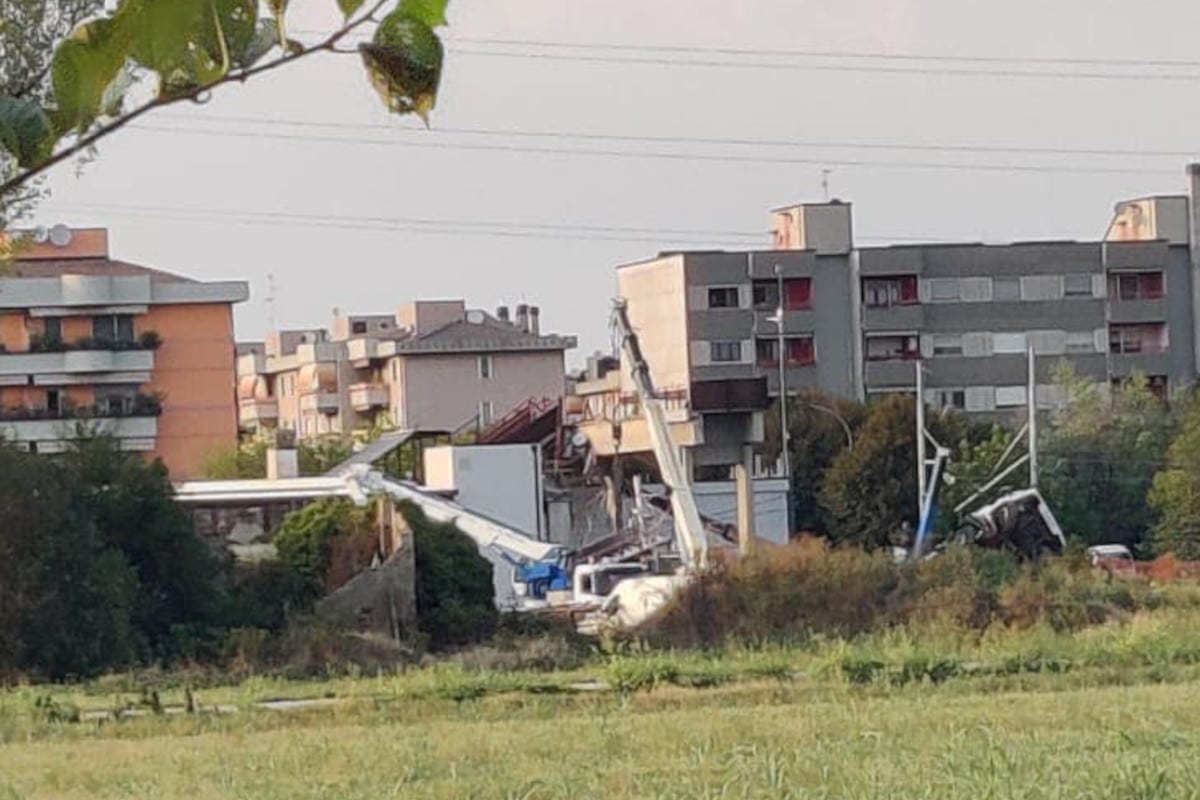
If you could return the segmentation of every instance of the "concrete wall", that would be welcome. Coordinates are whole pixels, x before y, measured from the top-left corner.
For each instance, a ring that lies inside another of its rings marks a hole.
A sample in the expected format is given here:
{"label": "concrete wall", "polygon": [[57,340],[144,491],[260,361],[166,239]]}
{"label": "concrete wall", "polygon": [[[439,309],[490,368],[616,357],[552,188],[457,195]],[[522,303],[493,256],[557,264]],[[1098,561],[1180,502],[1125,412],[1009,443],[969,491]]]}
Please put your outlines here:
{"label": "concrete wall", "polygon": [[[657,389],[684,388],[690,386],[687,301],[684,278],[683,256],[670,256],[639,264],[623,266],[617,272],[617,294],[626,300],[631,325],[638,334],[644,357],[649,365],[652,379]],[[621,363],[621,392],[634,392],[627,364]]]}
{"label": "concrete wall", "polygon": [[531,397],[561,397],[565,388],[565,365],[562,351],[495,352],[491,354],[493,371],[490,378],[479,377],[478,353],[398,356],[399,382],[392,383],[395,407],[401,411],[401,418],[395,421],[402,427],[452,430],[475,417],[484,401],[492,402],[493,420],[497,420]]}
{"label": "concrete wall", "polygon": [[425,479],[427,488],[437,491],[453,490],[455,502],[467,509],[515,528],[534,538],[544,538],[543,514],[541,493],[542,479],[536,445],[511,445],[451,446],[430,447],[424,451]]}

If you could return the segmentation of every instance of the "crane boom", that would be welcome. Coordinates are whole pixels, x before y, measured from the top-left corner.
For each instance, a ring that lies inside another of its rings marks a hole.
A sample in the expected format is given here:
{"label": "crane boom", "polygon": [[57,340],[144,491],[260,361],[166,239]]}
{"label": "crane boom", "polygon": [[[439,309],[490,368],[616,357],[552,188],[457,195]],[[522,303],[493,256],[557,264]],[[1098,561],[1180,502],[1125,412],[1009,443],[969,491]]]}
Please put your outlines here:
{"label": "crane boom", "polygon": [[646,421],[651,445],[662,474],[662,479],[668,490],[674,521],[677,543],[685,565],[691,569],[707,569],[707,539],[695,501],[690,478],[684,468],[669,427],[663,401],[655,392],[648,365],[642,353],[638,339],[629,321],[626,300],[620,298],[614,301],[613,321],[621,340],[622,353],[629,362],[630,375],[641,404]]}

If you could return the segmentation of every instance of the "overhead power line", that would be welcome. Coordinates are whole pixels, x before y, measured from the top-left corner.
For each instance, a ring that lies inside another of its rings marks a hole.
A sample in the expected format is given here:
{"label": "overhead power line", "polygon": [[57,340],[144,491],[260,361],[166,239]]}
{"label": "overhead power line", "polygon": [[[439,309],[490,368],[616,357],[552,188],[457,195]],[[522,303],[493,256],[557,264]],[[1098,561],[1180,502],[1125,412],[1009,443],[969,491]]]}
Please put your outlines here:
{"label": "overhead power line", "polygon": [[925,144],[847,141],[824,139],[802,139],[646,135],[561,131],[544,131],[502,128],[475,128],[448,126],[437,126],[432,129],[391,123],[347,122],[278,118],[243,115],[217,115],[205,113],[202,117],[173,114],[158,115],[159,120],[211,124],[232,123],[261,126],[339,130],[377,130],[416,135],[444,134],[458,136],[507,137],[518,139],[562,140],[749,147],[936,152],[984,153],[993,154],[1190,158],[1200,153],[1200,149],[1150,149],[1083,147],[1015,146],[957,143]]}
{"label": "overhead power line", "polygon": [[453,150],[560,156],[673,161],[680,162],[714,162],[775,165],[786,164],[826,167],[830,166],[1015,173],[1079,174],[1176,175],[1176,170],[1154,170],[1129,167],[1036,164],[1020,163],[1014,164],[876,160],[836,157],[808,157],[699,153],[653,152],[578,147],[567,149],[492,143],[480,144],[433,141],[413,141],[356,137],[190,128],[152,125],[138,123],[129,128],[143,131],[187,135],[280,140],[289,141],[417,148],[435,150]]}
{"label": "overhead power line", "polygon": [[659,57],[615,54],[605,55],[570,53],[483,50],[455,47],[451,52],[456,56],[467,56],[624,65],[648,65],[674,67],[696,67],[749,70],[862,73],[930,76],[941,77],[977,77],[1121,81],[1147,81],[1200,82],[1200,73],[1120,72],[1025,70],[980,68],[976,69],[945,66],[930,67],[884,66],[845,64],[817,64],[782,62]]}
{"label": "overhead power line", "polygon": [[[567,240],[631,242],[653,244],[665,248],[673,244],[689,244],[711,249],[722,242],[744,247],[761,244],[765,250],[768,240],[766,231],[749,231],[632,227],[586,224],[540,223],[433,218],[333,215],[329,214],[218,208],[170,207],[155,205],[64,203],[54,207],[68,211],[101,212],[108,215],[192,222],[213,222],[291,227],[391,231],[444,235]],[[896,236],[860,236],[855,239],[861,242],[923,242],[933,244],[946,244],[948,240],[931,237]]]}
{"label": "overhead power line", "polygon": [[[745,47],[557,41],[515,38],[458,36],[446,36],[447,43],[453,47],[460,44],[525,48],[606,52],[659,53],[767,58],[834,59],[928,63],[972,63],[1002,65],[1093,66],[1147,69],[1200,69],[1200,60],[1126,57],[1079,57],[927,53],[869,50],[837,50],[802,48]],[[328,35],[328,31],[308,29],[292,32],[308,35]],[[350,38],[369,39],[371,32],[354,32]]]}

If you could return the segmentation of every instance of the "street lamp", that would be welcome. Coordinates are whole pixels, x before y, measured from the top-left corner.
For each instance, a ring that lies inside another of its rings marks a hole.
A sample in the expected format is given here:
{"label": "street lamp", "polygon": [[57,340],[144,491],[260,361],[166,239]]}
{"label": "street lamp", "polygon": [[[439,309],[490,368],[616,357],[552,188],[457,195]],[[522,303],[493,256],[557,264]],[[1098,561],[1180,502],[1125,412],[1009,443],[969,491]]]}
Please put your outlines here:
{"label": "street lamp", "polygon": [[776,324],[778,333],[777,344],[777,358],[779,369],[779,396],[781,439],[784,477],[790,482],[790,462],[789,445],[790,435],[787,419],[787,400],[786,367],[783,289],[783,281],[781,265],[777,263],[773,266],[777,282],[777,307],[774,315],[767,317],[768,321]]}

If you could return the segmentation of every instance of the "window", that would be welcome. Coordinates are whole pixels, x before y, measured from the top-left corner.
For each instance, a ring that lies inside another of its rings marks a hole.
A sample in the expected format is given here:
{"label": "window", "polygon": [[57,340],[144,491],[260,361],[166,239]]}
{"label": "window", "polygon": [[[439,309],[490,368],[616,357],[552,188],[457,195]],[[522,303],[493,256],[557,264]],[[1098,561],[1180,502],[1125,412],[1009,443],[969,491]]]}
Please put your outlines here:
{"label": "window", "polygon": [[756,342],[756,363],[760,366],[766,367],[773,366],[778,366],[779,360],[779,352],[777,340],[771,339],[758,339]]}
{"label": "window", "polygon": [[1147,377],[1147,387],[1149,391],[1161,401],[1166,402],[1169,398],[1169,383],[1168,376],[1162,375],[1151,375]]}
{"label": "window", "polygon": [[932,302],[956,302],[960,300],[959,286],[959,282],[957,278],[941,278],[928,280],[929,297]]}
{"label": "window", "polygon": [[866,342],[866,358],[870,361],[905,360],[913,360],[919,358],[919,350],[918,337],[914,335],[890,335],[888,336],[868,336]]}
{"label": "window", "polygon": [[46,407],[48,411],[55,412],[61,412],[63,409],[62,400],[63,400],[61,391],[57,389],[48,389],[46,392]]}
{"label": "window", "polygon": [[959,298],[965,302],[986,302],[991,301],[993,294],[992,278],[959,278]]}
{"label": "window", "polygon": [[492,401],[482,401],[479,405],[478,414],[480,425],[489,425],[493,420],[494,413]]}
{"label": "window", "polygon": [[1048,275],[1050,276],[1026,276],[1021,279],[1021,291],[1022,299],[1027,301],[1056,300],[1062,299],[1064,287],[1060,276]]}
{"label": "window", "polygon": [[43,320],[43,328],[42,337],[46,341],[62,342],[62,322],[61,318],[53,317],[48,317]]}
{"label": "window", "polygon": [[1086,274],[1069,274],[1063,276],[1063,295],[1067,298],[1090,298],[1093,296],[1092,275]]}
{"label": "window", "polygon": [[773,310],[777,308],[779,304],[779,300],[778,285],[776,281],[754,281],[752,288],[753,304],[756,309],[763,310]]}
{"label": "window", "polygon": [[963,338],[961,335],[945,334],[947,335],[936,335],[932,336],[932,353],[934,357],[947,356],[959,356],[963,355]]}
{"label": "window", "polygon": [[351,332],[354,334],[363,334],[367,333],[367,323],[364,321],[353,321],[351,324]]}
{"label": "window", "polygon": [[784,308],[788,310],[801,310],[811,308],[811,278],[804,277],[784,280]]}
{"label": "window", "polygon": [[993,300],[997,302],[1006,302],[1019,301],[1021,298],[1021,285],[1020,278],[1017,277],[993,278]]}
{"label": "window", "polygon": [[1115,299],[1122,301],[1129,301],[1161,298],[1164,294],[1163,272],[1141,272],[1139,273],[1121,273],[1110,275],[1109,280],[1109,295]]}
{"label": "window", "polygon": [[863,284],[864,305],[869,308],[884,308],[896,305],[916,304],[918,300],[917,280],[916,276],[902,276],[864,279]]}
{"label": "window", "polygon": [[1023,354],[1027,351],[1026,337],[1024,333],[994,333],[992,339],[992,352],[995,354]]}
{"label": "window", "polygon": [[727,308],[739,308],[739,293],[737,287],[714,287],[708,289],[708,308],[712,309]]}
{"label": "window", "polygon": [[489,354],[477,356],[477,367],[478,377],[482,380],[488,380],[494,378],[494,368],[493,357]]}
{"label": "window", "polygon": [[813,338],[809,336],[790,338],[786,340],[787,355],[787,365],[792,366],[807,366],[815,363],[815,350]]}
{"label": "window", "polygon": [[995,406],[999,408],[1023,406],[1026,405],[1026,386],[1006,386],[1004,387],[997,387],[995,391]]}
{"label": "window", "polygon": [[133,317],[129,315],[106,315],[93,318],[93,332],[92,337],[96,342],[111,343],[126,343],[134,341],[134,332]]}
{"label": "window", "polygon": [[1110,353],[1118,354],[1159,353],[1167,347],[1165,326],[1161,324],[1155,325],[1110,325],[1109,333]]}
{"label": "window", "polygon": [[134,403],[137,393],[137,388],[132,386],[124,387],[110,387],[97,391],[95,402],[97,413],[102,416],[120,416],[127,415],[132,412]]}
{"label": "window", "polygon": [[1070,353],[1080,354],[1083,353],[1092,353],[1096,352],[1095,339],[1095,335],[1090,331],[1082,332],[1067,332],[1066,337],[1065,352]]}
{"label": "window", "polygon": [[933,396],[933,404],[939,408],[952,408],[960,410],[966,410],[966,391],[963,389],[939,389],[934,391]]}
{"label": "window", "polygon": [[741,341],[714,341],[710,343],[710,360],[714,363],[736,363],[741,361]]}

